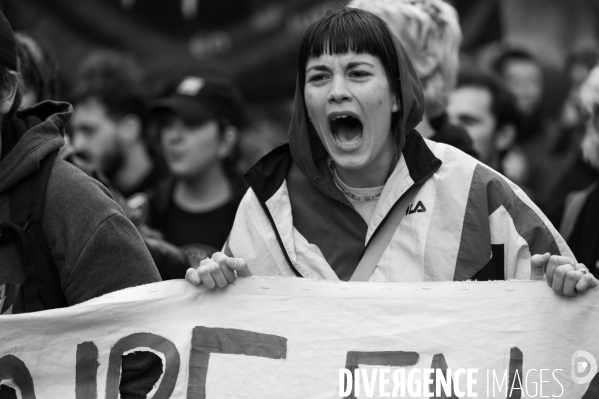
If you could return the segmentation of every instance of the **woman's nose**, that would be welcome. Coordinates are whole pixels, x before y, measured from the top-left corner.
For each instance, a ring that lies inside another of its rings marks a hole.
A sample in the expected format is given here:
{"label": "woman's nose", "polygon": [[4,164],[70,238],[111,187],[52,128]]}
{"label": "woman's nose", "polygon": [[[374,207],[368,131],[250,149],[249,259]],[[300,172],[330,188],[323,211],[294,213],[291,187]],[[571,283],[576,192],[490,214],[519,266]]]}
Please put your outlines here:
{"label": "woman's nose", "polygon": [[182,133],[180,128],[176,126],[170,126],[163,129],[163,136],[165,141],[170,144],[175,143],[181,141],[182,137]]}
{"label": "woman's nose", "polygon": [[352,96],[347,87],[346,82],[344,78],[339,76],[340,77],[334,77],[332,81],[331,89],[328,96],[328,102],[338,102],[351,101]]}

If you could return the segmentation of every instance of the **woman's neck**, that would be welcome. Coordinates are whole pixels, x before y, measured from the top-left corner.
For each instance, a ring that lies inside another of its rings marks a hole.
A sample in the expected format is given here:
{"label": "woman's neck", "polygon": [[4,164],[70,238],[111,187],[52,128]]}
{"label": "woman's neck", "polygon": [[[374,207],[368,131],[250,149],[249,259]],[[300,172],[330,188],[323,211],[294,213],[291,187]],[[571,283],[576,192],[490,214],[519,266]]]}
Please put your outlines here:
{"label": "woman's neck", "polygon": [[397,160],[395,154],[396,148],[394,142],[392,144],[384,147],[381,152],[370,164],[360,169],[345,169],[339,165],[335,165],[338,177],[348,186],[354,188],[363,188],[384,186],[394,167]]}
{"label": "woman's neck", "polygon": [[185,211],[198,213],[205,212],[215,209],[227,203],[232,197],[232,190],[221,163],[217,163],[205,171],[197,175],[185,178],[179,178],[175,184],[173,199],[176,204]]}

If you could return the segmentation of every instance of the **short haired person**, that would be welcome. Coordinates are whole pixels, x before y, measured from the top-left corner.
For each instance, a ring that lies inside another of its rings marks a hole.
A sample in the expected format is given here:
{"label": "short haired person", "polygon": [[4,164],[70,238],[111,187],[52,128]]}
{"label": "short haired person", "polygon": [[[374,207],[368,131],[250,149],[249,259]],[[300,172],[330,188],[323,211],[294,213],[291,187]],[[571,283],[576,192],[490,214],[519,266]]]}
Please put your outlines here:
{"label": "short haired person", "polygon": [[[53,269],[66,306],[74,305],[104,294],[131,287],[161,281],[152,259],[137,230],[114,201],[105,187],[70,164],[55,158],[48,180],[40,224],[47,248],[36,259],[43,258]],[[25,287],[31,284],[27,254],[23,251],[27,248],[19,234],[32,226],[14,226],[11,208],[11,193],[37,171],[41,164],[63,146],[64,129],[72,114],[71,104],[48,101],[17,113],[21,100],[20,63],[18,59],[15,41],[10,24],[0,11],[0,252],[0,315],[20,313],[33,310],[28,304],[38,299],[44,309],[48,309],[43,299],[25,296]],[[145,370],[155,370],[162,365],[149,357],[123,360],[124,377],[121,386],[122,397],[134,397],[143,388],[140,382]],[[137,376],[131,377],[131,370],[136,370]]]}
{"label": "short haired person", "polygon": [[108,177],[114,186],[126,197],[149,189],[166,176],[166,171],[159,159],[153,154],[144,130],[144,113],[146,101],[142,71],[132,60],[120,54],[112,52],[101,52],[93,54],[83,62],[71,94],[74,110],[73,116],[69,126],[73,145],[81,157],[87,160]]}
{"label": "short haired person", "polygon": [[148,225],[162,233],[166,241],[183,248],[194,264],[222,248],[230,232],[238,206],[247,188],[244,180],[235,167],[240,133],[245,123],[244,101],[239,89],[225,77],[190,74],[178,79],[162,98],[149,103],[151,126],[156,129],[167,166],[172,177],[167,179],[150,195]]}
{"label": "short haired person", "polygon": [[374,13],[387,23],[392,33],[396,35],[405,48],[423,88],[425,101],[424,116],[417,128],[423,137],[439,142],[449,144],[473,156],[477,156],[469,136],[462,128],[450,122],[447,117],[446,108],[449,94],[455,85],[459,64],[459,51],[462,35],[457,12],[453,6],[443,0],[352,0],[348,6],[362,9]]}
{"label": "short haired person", "polygon": [[211,288],[224,286],[235,281],[235,273],[350,281],[367,246],[381,237],[381,225],[394,216],[394,208],[412,195],[411,203],[397,210],[403,216],[366,281],[395,282],[518,279],[541,278],[545,269],[549,285],[560,294],[573,295],[599,283],[586,269],[576,263],[566,243],[535,205],[519,188],[485,165],[451,146],[424,139],[415,129],[423,115],[423,94],[418,77],[404,49],[381,19],[369,12],[349,7],[331,11],[308,27],[300,45],[294,115],[289,129],[289,144],[279,147],[261,159],[246,175],[251,188],[242,200],[224,253],[218,253],[195,269],[188,269],[186,277],[190,282]]}
{"label": "short haired person", "polygon": [[505,174],[502,165],[503,158],[507,152],[513,145],[517,137],[520,114],[515,106],[513,97],[496,77],[483,71],[472,69],[464,69],[459,73],[456,87],[449,95],[447,110],[451,122],[466,129],[473,141],[473,145],[482,162],[499,172]]}

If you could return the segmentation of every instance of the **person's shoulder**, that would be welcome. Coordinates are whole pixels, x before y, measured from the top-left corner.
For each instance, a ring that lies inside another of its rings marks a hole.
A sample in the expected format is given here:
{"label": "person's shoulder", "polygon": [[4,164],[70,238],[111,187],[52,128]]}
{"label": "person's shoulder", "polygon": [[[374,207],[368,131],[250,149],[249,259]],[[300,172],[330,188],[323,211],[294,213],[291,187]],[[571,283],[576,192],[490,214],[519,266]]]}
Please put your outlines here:
{"label": "person's shoulder", "polygon": [[57,159],[49,177],[44,206],[44,218],[59,218],[61,223],[72,221],[74,223],[91,223],[95,220],[99,223],[108,217],[115,214],[123,214],[122,210],[114,200],[108,189],[98,181],[90,177],[73,165],[62,160]]}

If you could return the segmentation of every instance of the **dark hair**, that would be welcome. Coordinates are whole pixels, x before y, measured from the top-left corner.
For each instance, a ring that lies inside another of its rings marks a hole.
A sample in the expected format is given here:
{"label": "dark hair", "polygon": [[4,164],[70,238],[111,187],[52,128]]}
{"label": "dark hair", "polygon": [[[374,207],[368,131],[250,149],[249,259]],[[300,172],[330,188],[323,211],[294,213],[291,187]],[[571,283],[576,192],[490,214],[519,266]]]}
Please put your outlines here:
{"label": "dark hair", "polygon": [[57,59],[53,50],[47,43],[39,39],[23,33],[15,33],[15,38],[18,55],[21,61],[21,70],[23,81],[31,86],[36,93],[38,101],[49,100],[56,100],[59,96],[59,89],[58,72],[59,68]]}
{"label": "dark hair", "polygon": [[136,115],[143,119],[146,99],[143,75],[142,71],[132,59],[120,53],[104,51],[92,54],[81,64],[79,72],[76,77],[76,84],[69,99],[75,104],[91,99],[96,99],[106,107],[107,112],[111,117],[118,118],[131,114]]}
{"label": "dark hair", "polygon": [[7,100],[1,94],[7,86],[17,86],[17,90],[13,104],[9,112],[4,115],[0,115],[0,123],[12,120],[16,114],[22,101],[22,90],[21,92],[22,79],[20,71],[20,61],[17,57],[17,71],[14,71],[5,66],[0,63],[0,104]]}
{"label": "dark hair", "polygon": [[467,69],[463,69],[459,72],[457,82],[457,88],[464,87],[474,87],[487,90],[491,96],[491,111],[494,116],[496,123],[496,128],[500,128],[507,124],[512,124],[515,128],[518,134],[522,117],[515,104],[515,99],[511,93],[506,89],[497,77],[488,73],[472,68]]}
{"label": "dark hair", "polygon": [[300,47],[298,59],[298,68],[300,88],[302,92],[305,85],[305,69],[309,58],[318,57],[323,54],[342,54],[352,51],[358,53],[367,53],[379,58],[384,67],[391,87],[399,102],[401,91],[399,76],[399,70],[398,57],[392,37],[385,22],[377,16],[369,12],[354,8],[345,7],[335,10],[330,10],[322,17],[310,26],[304,34]]}
{"label": "dark hair", "polygon": [[512,61],[523,61],[531,63],[536,65],[540,65],[538,61],[531,53],[526,50],[519,48],[506,49],[508,50],[503,51],[493,64],[493,71],[499,75],[502,75],[507,64]]}

